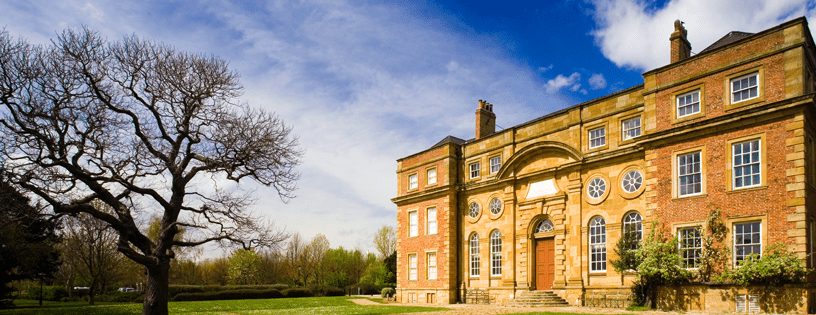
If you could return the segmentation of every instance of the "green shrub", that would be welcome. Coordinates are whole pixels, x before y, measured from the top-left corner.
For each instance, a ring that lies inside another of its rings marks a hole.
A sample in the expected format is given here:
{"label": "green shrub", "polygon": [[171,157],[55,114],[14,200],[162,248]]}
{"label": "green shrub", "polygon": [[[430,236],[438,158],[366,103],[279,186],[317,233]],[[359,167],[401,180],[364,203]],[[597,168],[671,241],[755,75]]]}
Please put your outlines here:
{"label": "green shrub", "polygon": [[345,294],[344,290],[336,287],[331,286],[327,286],[324,290],[324,296],[344,296]]}
{"label": "green shrub", "polygon": [[280,298],[284,295],[279,291],[275,289],[258,290],[246,289],[241,289],[239,290],[229,290],[210,292],[188,293],[181,293],[175,296],[172,300],[175,301],[196,301],[219,300],[252,299],[261,299]]}
{"label": "green shrub", "polygon": [[761,257],[753,253],[740,263],[739,267],[732,270],[726,270],[719,276],[714,279],[717,281],[728,282],[743,286],[754,285],[768,285],[777,286],[794,283],[804,283],[807,272],[807,269],[803,266],[802,261],[789,252],[784,244],[775,244],[768,247],[765,253]]}
{"label": "green shrub", "polygon": [[288,298],[293,297],[313,297],[314,293],[310,290],[307,288],[290,288],[292,289],[288,289],[281,292],[284,296]]}
{"label": "green shrub", "polygon": [[270,285],[231,285],[227,286],[211,285],[169,285],[169,296],[172,297],[182,293],[193,293],[216,292],[238,290],[265,290],[274,289],[281,291],[288,288],[288,285],[284,284],[274,284]]}
{"label": "green shrub", "polygon": [[[380,294],[383,287],[386,287],[383,285],[379,285],[359,283],[360,284],[349,285],[344,288],[350,292],[354,295],[358,294],[365,295],[371,295]],[[359,293],[357,292],[359,287]]]}
{"label": "green shrub", "polygon": [[395,290],[392,288],[386,287],[381,290],[381,297],[384,298],[388,298],[394,295],[395,294]]}
{"label": "green shrub", "polygon": [[[60,301],[64,297],[68,296],[68,292],[64,287],[60,286],[45,286],[41,288],[43,293],[42,296],[43,300],[54,301]],[[40,286],[36,286],[31,288],[27,292],[27,296],[29,299],[38,300],[40,297]]]}
{"label": "green shrub", "polygon": [[95,297],[95,301],[104,302],[132,302],[143,293],[139,292],[126,292],[112,291]]}

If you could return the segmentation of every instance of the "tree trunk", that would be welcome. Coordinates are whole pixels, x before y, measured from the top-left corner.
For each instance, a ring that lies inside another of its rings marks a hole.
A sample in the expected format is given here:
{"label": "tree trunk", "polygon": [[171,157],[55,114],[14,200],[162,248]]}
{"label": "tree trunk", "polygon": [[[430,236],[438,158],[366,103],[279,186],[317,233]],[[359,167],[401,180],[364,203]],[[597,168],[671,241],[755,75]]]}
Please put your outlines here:
{"label": "tree trunk", "polygon": [[90,286],[89,293],[89,305],[94,305],[95,303],[95,299],[94,299],[96,287],[97,287],[97,280],[98,279],[94,278],[93,279]]}
{"label": "tree trunk", "polygon": [[143,315],[164,315],[168,314],[169,275],[170,259],[162,259],[156,266],[147,266],[147,281],[146,290],[143,307]]}

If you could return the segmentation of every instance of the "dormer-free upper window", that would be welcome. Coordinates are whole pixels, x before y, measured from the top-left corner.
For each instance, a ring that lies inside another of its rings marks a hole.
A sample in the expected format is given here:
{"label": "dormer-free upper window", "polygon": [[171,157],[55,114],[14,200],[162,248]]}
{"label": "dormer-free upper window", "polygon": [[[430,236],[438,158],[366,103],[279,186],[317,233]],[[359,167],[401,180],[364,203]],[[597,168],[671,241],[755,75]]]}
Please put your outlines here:
{"label": "dormer-free upper window", "polygon": [[499,156],[494,157],[490,158],[490,173],[492,174],[496,173],[500,170],[501,166],[501,157]]}
{"label": "dormer-free upper window", "polygon": [[731,80],[731,103],[739,102],[755,98],[759,96],[759,90],[758,83],[759,73],[755,72],[750,74],[736,78]]}
{"label": "dormer-free upper window", "polygon": [[431,169],[427,170],[427,181],[428,185],[432,185],[437,183],[437,172],[436,168]]}
{"label": "dormer-free upper window", "polygon": [[471,179],[476,178],[478,178],[480,175],[480,163],[476,162],[477,163],[473,163],[469,164],[470,177]]}
{"label": "dormer-free upper window", "polygon": [[677,100],[677,118],[680,118],[694,114],[700,113],[700,90],[696,90],[691,92],[680,95],[676,98]]}
{"label": "dormer-free upper window", "polygon": [[641,136],[641,120],[640,116],[622,121],[623,140],[627,140],[635,138]]}
{"label": "dormer-free upper window", "polygon": [[605,127],[602,127],[589,130],[589,149],[601,147],[605,145]]}
{"label": "dormer-free upper window", "polygon": [[416,189],[418,186],[418,179],[417,174],[411,174],[413,175],[409,175],[408,179],[409,183],[409,189]]}

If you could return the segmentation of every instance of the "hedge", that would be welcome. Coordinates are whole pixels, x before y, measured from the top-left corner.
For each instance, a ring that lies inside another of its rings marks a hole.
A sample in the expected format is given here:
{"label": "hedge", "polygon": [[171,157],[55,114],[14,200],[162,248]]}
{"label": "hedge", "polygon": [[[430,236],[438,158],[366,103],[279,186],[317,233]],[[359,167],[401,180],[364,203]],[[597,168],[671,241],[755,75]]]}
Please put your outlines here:
{"label": "hedge", "polygon": [[280,298],[284,296],[281,292],[276,289],[257,290],[247,289],[242,289],[238,290],[230,290],[210,292],[188,293],[178,293],[171,301],[197,301],[220,300],[251,299],[261,299]]}
{"label": "hedge", "polygon": [[288,298],[295,297],[312,297],[315,295],[312,291],[307,288],[293,288],[282,291],[283,295]]}
{"label": "hedge", "polygon": [[209,285],[170,285],[168,290],[171,297],[181,293],[195,293],[214,292],[238,290],[264,290],[275,289],[281,291],[290,287],[285,284],[272,284],[270,285],[233,285],[229,286]]}
{"label": "hedge", "polygon": [[[42,287],[42,296],[43,300],[54,301],[59,301],[64,297],[68,296],[67,290],[62,286],[46,286]],[[34,300],[39,300],[40,296],[40,286],[36,286],[31,288],[27,292],[27,298]]]}

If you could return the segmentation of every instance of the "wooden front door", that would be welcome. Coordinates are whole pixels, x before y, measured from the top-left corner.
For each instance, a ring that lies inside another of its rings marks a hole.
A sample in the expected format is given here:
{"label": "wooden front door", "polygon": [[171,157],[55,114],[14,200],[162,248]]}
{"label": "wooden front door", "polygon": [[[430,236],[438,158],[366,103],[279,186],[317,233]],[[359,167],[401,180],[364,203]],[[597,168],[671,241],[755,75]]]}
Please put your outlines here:
{"label": "wooden front door", "polygon": [[536,240],[536,272],[535,270],[536,278],[536,290],[551,290],[554,280],[554,238],[548,238],[546,239],[540,239]]}

